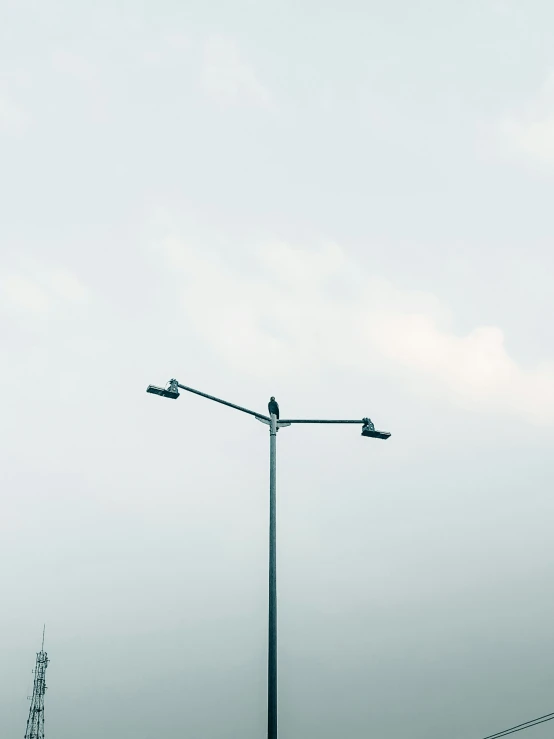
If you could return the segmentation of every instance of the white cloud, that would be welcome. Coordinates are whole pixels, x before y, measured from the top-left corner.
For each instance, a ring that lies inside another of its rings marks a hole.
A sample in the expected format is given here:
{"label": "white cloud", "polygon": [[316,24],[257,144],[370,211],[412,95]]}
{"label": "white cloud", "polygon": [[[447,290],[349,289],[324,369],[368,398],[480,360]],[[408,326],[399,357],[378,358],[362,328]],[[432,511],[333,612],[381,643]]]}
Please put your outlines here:
{"label": "white cloud", "polygon": [[233,39],[219,35],[213,35],[205,43],[201,83],[204,91],[211,99],[220,104],[226,106],[235,104],[239,102],[250,102],[269,109],[273,107],[272,97],[269,92],[259,80],[251,66],[241,57],[237,44]]}
{"label": "white cloud", "polygon": [[463,337],[451,332],[449,310],[430,294],[402,290],[383,279],[367,274],[336,245],[329,245],[317,251],[291,248],[287,243],[271,242],[251,254],[250,270],[233,266],[232,250],[230,258],[169,239],[161,246],[173,270],[178,269],[184,277],[184,285],[180,285],[180,304],[190,327],[216,349],[227,363],[249,374],[264,375],[269,365],[275,373],[316,372],[321,365],[398,373],[399,379],[416,378],[424,389],[446,393],[454,403],[477,410],[507,412],[538,423],[554,423],[554,363],[546,361],[533,369],[522,369],[506,351],[502,330],[493,326],[479,326]]}
{"label": "white cloud", "polygon": [[80,105],[84,102],[87,107],[87,116],[89,120],[98,123],[106,123],[110,116],[110,97],[108,92],[109,82],[109,71],[83,54],[74,52],[64,48],[60,48],[53,51],[51,58],[52,67],[59,83],[66,87],[64,97],[75,105]]}
{"label": "white cloud", "polygon": [[29,122],[29,118],[26,112],[16,103],[9,97],[0,93],[0,133],[12,134],[18,134],[24,131]]}
{"label": "white cloud", "polygon": [[24,270],[8,272],[0,276],[0,305],[11,314],[14,310],[24,315],[37,318],[50,316],[57,310],[84,303],[88,300],[89,294],[87,289],[76,276],[66,269],[46,270],[35,266]]}
{"label": "white cloud", "polygon": [[2,281],[2,291],[5,303],[12,307],[21,309],[26,313],[36,315],[44,315],[50,310],[50,298],[47,292],[35,281],[31,278],[20,274],[9,274]]}
{"label": "white cloud", "polygon": [[98,79],[97,67],[83,56],[64,49],[58,49],[53,52],[52,59],[53,65],[56,70],[86,83],[94,82]]}
{"label": "white cloud", "polygon": [[58,269],[50,272],[47,277],[47,282],[51,290],[51,293],[64,301],[72,303],[82,303],[86,302],[89,296],[88,290],[79,280],[75,275],[66,269]]}
{"label": "white cloud", "polygon": [[554,163],[554,70],[549,76],[536,97],[530,101],[518,114],[505,117],[500,121],[499,128],[501,139],[507,148],[536,162],[550,164]]}
{"label": "white cloud", "polygon": [[170,64],[175,65],[179,60],[183,52],[188,52],[191,47],[191,41],[189,36],[179,31],[173,31],[162,36],[158,41],[145,51],[142,52],[142,57],[145,63],[152,66],[158,66],[164,64]]}

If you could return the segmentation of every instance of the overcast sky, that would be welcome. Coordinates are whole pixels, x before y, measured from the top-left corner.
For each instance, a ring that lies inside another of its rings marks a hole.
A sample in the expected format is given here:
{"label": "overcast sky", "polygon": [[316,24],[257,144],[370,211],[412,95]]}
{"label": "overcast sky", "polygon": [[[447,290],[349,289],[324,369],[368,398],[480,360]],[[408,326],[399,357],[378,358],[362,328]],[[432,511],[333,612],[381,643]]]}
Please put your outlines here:
{"label": "overcast sky", "polygon": [[[281,739],[475,739],[554,710],[553,548],[554,337],[553,333],[554,9],[551,0],[368,0],[263,2],[3,0],[0,4],[0,372],[2,384],[0,554],[0,737],[23,737],[35,655],[46,622],[47,675],[46,724],[48,739],[260,738],[265,736],[268,482],[268,429],[250,418],[188,393],[175,402],[145,394],[146,385],[178,381],[264,413],[270,394],[280,402],[282,417],[368,417],[393,436],[386,442],[361,439],[358,427],[292,427],[280,431],[278,445],[279,714]],[[526,732],[535,739],[552,737],[551,723]]]}

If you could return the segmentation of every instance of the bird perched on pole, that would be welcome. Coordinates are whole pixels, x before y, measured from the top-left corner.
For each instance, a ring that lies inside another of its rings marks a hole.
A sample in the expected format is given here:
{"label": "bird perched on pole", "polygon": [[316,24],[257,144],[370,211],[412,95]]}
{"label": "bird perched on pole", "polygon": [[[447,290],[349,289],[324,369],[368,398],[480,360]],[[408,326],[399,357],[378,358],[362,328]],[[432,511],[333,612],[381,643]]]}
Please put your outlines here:
{"label": "bird perched on pole", "polygon": [[274,396],[271,396],[270,400],[268,404],[268,408],[270,415],[275,415],[278,420],[279,418],[279,406]]}

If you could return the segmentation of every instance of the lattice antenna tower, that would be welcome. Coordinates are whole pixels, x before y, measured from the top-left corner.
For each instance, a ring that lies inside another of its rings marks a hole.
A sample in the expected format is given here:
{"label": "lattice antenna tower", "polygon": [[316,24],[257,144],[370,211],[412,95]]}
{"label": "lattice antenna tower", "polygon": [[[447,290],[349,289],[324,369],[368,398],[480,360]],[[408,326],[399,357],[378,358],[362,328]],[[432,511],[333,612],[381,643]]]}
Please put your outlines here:
{"label": "lattice antenna tower", "polygon": [[41,651],[37,653],[34,674],[33,694],[30,698],[31,702],[25,735],[25,739],[44,739],[44,701],[46,689],[45,679],[46,671],[49,661],[47,654],[44,650],[44,641],[45,629],[43,628],[42,646]]}

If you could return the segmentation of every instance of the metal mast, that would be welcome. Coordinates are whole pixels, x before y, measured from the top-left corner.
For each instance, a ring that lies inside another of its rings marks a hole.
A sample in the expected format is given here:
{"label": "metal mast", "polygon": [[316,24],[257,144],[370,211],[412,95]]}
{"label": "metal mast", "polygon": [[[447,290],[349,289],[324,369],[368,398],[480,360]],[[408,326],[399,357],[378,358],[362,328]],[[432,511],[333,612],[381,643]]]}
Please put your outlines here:
{"label": "metal mast", "polygon": [[270,446],[269,557],[268,648],[268,668],[267,739],[277,739],[278,720],[277,709],[277,598],[276,575],[276,436],[279,429],[294,424],[362,424],[361,436],[385,440],[390,437],[391,433],[376,430],[372,421],[367,417],[360,420],[336,419],[279,419],[279,408],[273,395],[268,406],[270,417],[178,383],[176,379],[171,379],[166,388],[149,385],[146,392],[167,398],[176,399],[180,396],[179,388],[253,416],[258,420],[270,427]]}
{"label": "metal mast", "polygon": [[47,654],[44,650],[44,628],[43,633],[41,652],[37,653],[34,674],[33,694],[31,698],[31,702],[25,735],[25,739],[44,739],[44,700],[46,689],[45,679],[46,671],[49,661]]}

